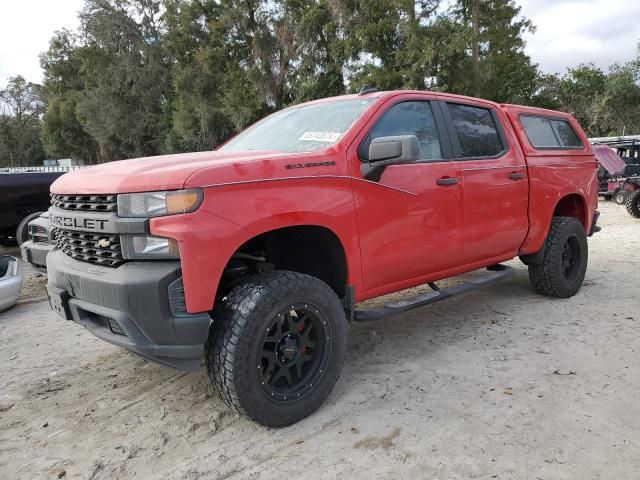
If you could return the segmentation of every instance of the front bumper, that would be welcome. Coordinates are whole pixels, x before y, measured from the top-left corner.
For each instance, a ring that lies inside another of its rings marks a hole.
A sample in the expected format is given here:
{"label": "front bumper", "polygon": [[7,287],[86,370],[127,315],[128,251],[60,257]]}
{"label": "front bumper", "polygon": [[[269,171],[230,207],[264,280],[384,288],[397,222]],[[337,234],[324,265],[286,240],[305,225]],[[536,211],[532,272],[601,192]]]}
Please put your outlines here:
{"label": "front bumper", "polygon": [[47,255],[48,282],[47,288],[51,306],[62,317],[84,326],[97,337],[126,349],[158,363],[185,371],[199,371],[211,320],[208,313],[190,314],[186,312],[179,261],[155,261],[129,262],[117,268],[104,267],[74,260],[57,249]]}
{"label": "front bumper", "polygon": [[49,252],[53,249],[53,245],[45,243],[35,242],[28,240],[20,246],[22,258],[25,261],[37,267],[46,268],[46,259]]}

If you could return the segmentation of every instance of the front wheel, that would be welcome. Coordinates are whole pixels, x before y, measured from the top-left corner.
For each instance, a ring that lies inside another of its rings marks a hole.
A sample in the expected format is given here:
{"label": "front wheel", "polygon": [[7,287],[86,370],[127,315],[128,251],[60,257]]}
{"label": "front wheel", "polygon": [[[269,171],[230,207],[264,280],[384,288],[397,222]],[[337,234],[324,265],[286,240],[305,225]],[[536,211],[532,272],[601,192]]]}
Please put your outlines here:
{"label": "front wheel", "polygon": [[586,271],[588,259],[588,247],[586,234],[582,223],[571,217],[553,217],[550,230],[545,243],[545,249],[542,262],[538,264],[532,264],[528,266],[530,280],[536,290],[544,295],[560,298],[568,298],[576,294],[582,285]]}
{"label": "front wheel", "polygon": [[626,203],[627,198],[628,194],[625,190],[621,189],[622,190],[618,190],[614,195],[613,198],[616,204],[621,205],[625,205]]}
{"label": "front wheel", "polygon": [[313,413],[326,399],[336,383],[346,354],[348,329],[345,313],[338,297],[325,283],[314,277],[289,271],[271,271],[252,276],[233,289],[215,312],[205,352],[207,371],[214,389],[231,409],[268,427],[281,427],[295,423]]}
{"label": "front wheel", "polygon": [[628,194],[626,202],[626,208],[629,214],[636,218],[640,218],[640,189],[635,190],[635,191]]}

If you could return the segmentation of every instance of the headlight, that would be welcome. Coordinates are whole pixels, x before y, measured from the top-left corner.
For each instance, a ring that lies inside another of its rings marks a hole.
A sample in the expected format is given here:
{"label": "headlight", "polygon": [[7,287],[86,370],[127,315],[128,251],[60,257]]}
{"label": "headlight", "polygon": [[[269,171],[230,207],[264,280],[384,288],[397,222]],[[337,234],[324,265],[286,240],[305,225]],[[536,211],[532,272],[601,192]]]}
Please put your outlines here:
{"label": "headlight", "polygon": [[117,201],[118,207],[118,215],[122,217],[143,217],[147,218],[187,213],[195,211],[200,205],[203,197],[202,190],[198,189],[187,189],[183,190],[124,194],[118,195]]}
{"label": "headlight", "polygon": [[123,259],[179,259],[179,250],[176,240],[167,238],[141,235],[121,235],[121,244]]}

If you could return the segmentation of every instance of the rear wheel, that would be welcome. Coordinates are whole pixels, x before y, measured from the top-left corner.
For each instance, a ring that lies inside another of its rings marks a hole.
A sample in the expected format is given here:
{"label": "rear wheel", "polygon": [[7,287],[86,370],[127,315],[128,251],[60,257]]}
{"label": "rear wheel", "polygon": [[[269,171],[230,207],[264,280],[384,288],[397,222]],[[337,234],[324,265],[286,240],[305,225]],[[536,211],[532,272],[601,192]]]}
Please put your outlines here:
{"label": "rear wheel", "polygon": [[232,290],[215,313],[205,353],[208,374],[213,387],[231,409],[269,427],[280,427],[292,424],[310,415],[324,402],[336,383],[346,354],[348,327],[343,308],[337,296],[325,283],[311,276],[287,271],[275,271],[254,275]]}
{"label": "rear wheel", "polygon": [[614,194],[613,198],[615,202],[619,205],[625,205],[626,203],[627,198],[628,194],[625,190],[619,190]]}
{"label": "rear wheel", "polygon": [[626,208],[630,215],[636,218],[640,218],[640,189],[633,192],[628,193],[626,204]]}
{"label": "rear wheel", "polygon": [[553,217],[550,230],[545,243],[545,250],[541,264],[532,264],[528,266],[530,279],[535,289],[544,295],[561,298],[567,298],[576,294],[582,285],[586,271],[588,259],[588,247],[586,234],[583,225],[573,217]]}

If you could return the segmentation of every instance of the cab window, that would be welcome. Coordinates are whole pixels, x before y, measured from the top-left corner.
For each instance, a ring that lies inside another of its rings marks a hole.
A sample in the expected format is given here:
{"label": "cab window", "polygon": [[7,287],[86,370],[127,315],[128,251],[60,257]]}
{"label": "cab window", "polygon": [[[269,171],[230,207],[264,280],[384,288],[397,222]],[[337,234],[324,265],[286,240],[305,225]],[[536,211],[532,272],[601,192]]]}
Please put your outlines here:
{"label": "cab window", "polygon": [[426,101],[406,101],[394,105],[387,110],[377,122],[359,148],[358,154],[361,160],[368,161],[369,146],[372,140],[382,137],[405,135],[416,135],[420,146],[420,160],[426,162],[442,159],[441,145],[438,131],[430,103]]}
{"label": "cab window", "polygon": [[580,149],[584,146],[568,121],[538,116],[522,115],[520,119],[523,127],[531,145],[537,149]]}

